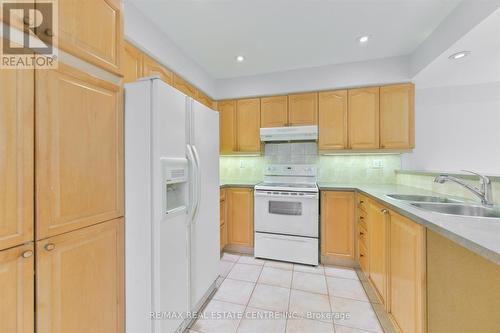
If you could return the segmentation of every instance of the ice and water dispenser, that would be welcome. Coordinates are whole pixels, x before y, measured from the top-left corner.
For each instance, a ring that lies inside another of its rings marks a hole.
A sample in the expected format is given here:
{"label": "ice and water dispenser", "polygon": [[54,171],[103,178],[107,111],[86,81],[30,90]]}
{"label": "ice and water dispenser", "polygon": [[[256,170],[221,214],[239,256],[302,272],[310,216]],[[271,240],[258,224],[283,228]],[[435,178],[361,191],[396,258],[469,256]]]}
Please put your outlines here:
{"label": "ice and water dispenser", "polygon": [[188,192],[188,179],[189,171],[187,158],[161,158],[162,177],[162,181],[164,188],[163,206],[166,217],[170,217],[184,213],[184,215],[187,211],[189,197]]}

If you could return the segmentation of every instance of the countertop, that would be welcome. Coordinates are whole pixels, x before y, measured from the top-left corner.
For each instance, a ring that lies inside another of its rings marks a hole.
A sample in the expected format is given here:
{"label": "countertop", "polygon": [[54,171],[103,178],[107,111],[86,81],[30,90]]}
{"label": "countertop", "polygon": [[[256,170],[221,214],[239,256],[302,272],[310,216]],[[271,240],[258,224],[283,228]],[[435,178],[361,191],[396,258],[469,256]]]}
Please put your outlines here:
{"label": "countertop", "polygon": [[259,182],[255,181],[247,181],[243,182],[235,181],[221,181],[220,183],[220,187],[222,188],[226,188],[231,187],[236,188],[240,187],[241,188],[252,188]]}
{"label": "countertop", "polygon": [[[406,217],[428,228],[487,259],[500,265],[500,219],[476,217],[472,217],[441,214],[423,210],[412,206],[407,202],[390,198],[386,194],[418,194],[427,195],[442,196],[444,195],[430,191],[402,185],[344,184],[330,183],[320,182],[318,185],[321,190],[347,190],[358,191],[382,203],[389,208]],[[459,198],[467,202],[472,201],[461,198]]]}

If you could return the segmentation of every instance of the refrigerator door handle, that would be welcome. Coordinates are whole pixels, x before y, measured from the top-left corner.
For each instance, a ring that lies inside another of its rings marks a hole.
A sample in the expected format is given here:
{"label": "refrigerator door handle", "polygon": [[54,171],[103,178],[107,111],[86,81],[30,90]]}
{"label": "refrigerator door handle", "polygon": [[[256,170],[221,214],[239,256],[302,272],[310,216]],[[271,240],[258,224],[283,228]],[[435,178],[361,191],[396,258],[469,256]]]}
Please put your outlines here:
{"label": "refrigerator door handle", "polygon": [[197,203],[198,193],[197,195],[198,184],[197,186],[198,165],[195,159],[192,148],[189,144],[186,145],[187,157],[189,163],[192,168],[193,172],[192,178],[189,183],[190,185],[191,198],[189,206],[187,222],[188,225],[191,225],[193,220],[196,207]]}
{"label": "refrigerator door handle", "polygon": [[197,151],[196,146],[192,145],[191,147],[194,155],[195,162],[197,166],[196,183],[197,188],[196,191],[196,205],[194,211],[192,220],[192,224],[195,224],[198,214],[199,210],[199,206],[201,199],[201,171],[200,160],[199,155]]}

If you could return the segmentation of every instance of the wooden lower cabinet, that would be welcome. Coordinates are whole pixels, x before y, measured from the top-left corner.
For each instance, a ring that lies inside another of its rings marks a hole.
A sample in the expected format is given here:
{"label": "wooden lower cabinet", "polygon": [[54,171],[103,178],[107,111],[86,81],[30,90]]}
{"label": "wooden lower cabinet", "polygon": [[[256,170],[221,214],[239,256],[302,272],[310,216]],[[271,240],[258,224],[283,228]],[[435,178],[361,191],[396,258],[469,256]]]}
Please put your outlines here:
{"label": "wooden lower cabinet", "polygon": [[124,314],[124,233],[123,217],[37,242],[36,275],[36,299],[37,333],[76,333],[101,332],[112,333],[123,332]]}
{"label": "wooden lower cabinet", "polygon": [[[13,247],[33,240],[34,192],[34,71],[26,69],[0,69],[0,76],[0,250]],[[4,41],[0,37],[0,43]]]}
{"label": "wooden lower cabinet", "polygon": [[5,333],[34,333],[34,253],[33,244],[17,246],[0,252],[0,332]]}
{"label": "wooden lower cabinet", "polygon": [[254,225],[253,220],[254,216],[253,205],[254,198],[253,197],[253,189],[249,188],[231,188],[226,190],[227,209],[228,239],[228,244],[249,247],[253,247],[254,235]]}
{"label": "wooden lower cabinet", "polygon": [[425,236],[426,232],[424,227],[396,213],[390,212],[390,219],[389,278],[389,300],[388,309],[391,318],[401,332],[414,333],[421,333],[426,331],[425,320],[425,279],[426,269]]}
{"label": "wooden lower cabinet", "polygon": [[225,189],[221,189],[220,192],[220,248],[221,252],[223,250],[227,243],[227,233],[226,212],[226,193]]}
{"label": "wooden lower cabinet", "polygon": [[369,261],[369,279],[373,286],[382,304],[386,305],[387,295],[387,271],[388,237],[388,218],[387,218],[389,211],[382,206],[372,200],[370,200],[368,204],[368,235],[369,239],[368,243]]}
{"label": "wooden lower cabinet", "polygon": [[325,191],[321,191],[321,255],[344,259],[349,259],[354,260],[354,212],[355,192]]}

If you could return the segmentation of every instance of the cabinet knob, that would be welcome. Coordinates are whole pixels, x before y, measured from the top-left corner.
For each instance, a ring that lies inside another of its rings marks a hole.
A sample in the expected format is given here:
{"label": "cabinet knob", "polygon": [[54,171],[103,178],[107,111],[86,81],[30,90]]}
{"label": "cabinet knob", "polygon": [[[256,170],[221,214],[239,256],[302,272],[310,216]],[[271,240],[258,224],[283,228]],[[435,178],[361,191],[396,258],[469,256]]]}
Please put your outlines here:
{"label": "cabinet knob", "polygon": [[386,208],[382,209],[381,208],[381,212],[384,214],[385,214],[389,213],[388,209],[384,209]]}
{"label": "cabinet knob", "polygon": [[46,35],[50,37],[53,37],[54,35],[54,33],[52,29],[48,28],[44,31],[45,35]]}
{"label": "cabinet knob", "polygon": [[360,254],[360,257],[364,257],[364,254]]}
{"label": "cabinet knob", "polygon": [[364,235],[364,232],[360,232],[360,235]]}
{"label": "cabinet knob", "polygon": [[31,250],[26,250],[28,251],[24,251],[22,254],[23,259],[24,258],[28,258],[32,256],[33,255],[33,251]]}
{"label": "cabinet knob", "polygon": [[47,251],[51,251],[55,249],[55,244],[51,243],[49,243],[45,245],[44,248]]}
{"label": "cabinet knob", "polygon": [[364,217],[362,216],[358,217],[361,219],[359,220],[364,220]]}

